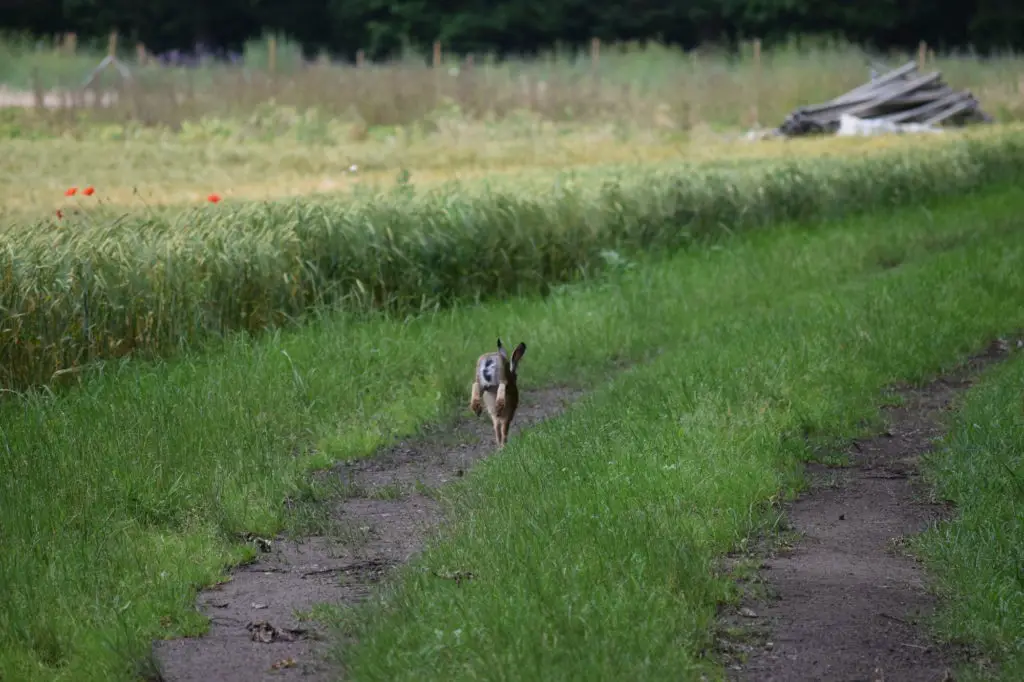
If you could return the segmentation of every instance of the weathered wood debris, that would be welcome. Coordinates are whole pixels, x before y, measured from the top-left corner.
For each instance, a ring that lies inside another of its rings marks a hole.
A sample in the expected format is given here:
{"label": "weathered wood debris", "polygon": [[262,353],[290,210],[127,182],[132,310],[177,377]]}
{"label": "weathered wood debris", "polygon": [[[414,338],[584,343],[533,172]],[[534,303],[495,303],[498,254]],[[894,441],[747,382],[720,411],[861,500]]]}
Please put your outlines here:
{"label": "weathered wood debris", "polygon": [[828,102],[798,108],[787,117],[777,132],[788,137],[815,134],[834,134],[839,130],[841,119],[844,115],[893,127],[905,124],[917,124],[930,127],[946,124],[961,125],[974,122],[991,122],[992,118],[981,110],[978,100],[968,91],[956,91],[944,83],[938,70],[919,75],[916,61],[911,61],[878,77]]}

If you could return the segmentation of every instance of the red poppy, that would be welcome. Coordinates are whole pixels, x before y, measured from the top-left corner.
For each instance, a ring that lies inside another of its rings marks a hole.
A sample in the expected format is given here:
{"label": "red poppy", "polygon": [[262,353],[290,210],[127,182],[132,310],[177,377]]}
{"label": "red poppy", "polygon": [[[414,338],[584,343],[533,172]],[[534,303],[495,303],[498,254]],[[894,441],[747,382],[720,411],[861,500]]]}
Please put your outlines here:
{"label": "red poppy", "polygon": [[207,200],[212,203],[218,203],[221,199],[221,198],[218,194],[214,193],[209,195],[208,194]]}
{"label": "red poppy", "polygon": [[57,210],[56,211],[56,215],[58,219],[58,220],[63,218],[63,212],[59,209]]}
{"label": "red poppy", "polygon": [[65,191],[65,196],[74,196],[77,192],[77,187],[71,187]]}
{"label": "red poppy", "polygon": [[89,186],[85,188],[84,188],[82,193],[86,196],[91,196],[94,192],[95,191],[93,186]]}

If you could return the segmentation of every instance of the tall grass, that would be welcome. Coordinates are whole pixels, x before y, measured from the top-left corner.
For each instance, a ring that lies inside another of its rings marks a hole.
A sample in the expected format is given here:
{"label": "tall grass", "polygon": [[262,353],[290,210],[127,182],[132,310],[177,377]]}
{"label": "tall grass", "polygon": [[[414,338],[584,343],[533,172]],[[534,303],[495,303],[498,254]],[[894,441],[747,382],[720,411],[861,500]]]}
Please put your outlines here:
{"label": "tall grass", "polygon": [[236,330],[257,331],[288,322],[315,308],[338,307],[352,311],[382,310],[403,313],[449,305],[453,302],[548,291],[554,285],[615,264],[621,256],[646,251],[668,252],[718,234],[763,227],[778,221],[829,218],[860,209],[890,207],[970,190],[991,181],[1024,176],[1024,136],[1010,131],[1002,135],[852,159],[822,159],[727,170],[684,167],[613,174],[582,184],[560,177],[544,192],[442,190],[419,194],[406,184],[383,196],[204,207],[176,214],[168,212],[114,216],[100,212],[0,233],[0,387],[19,388],[46,382],[92,361],[135,353],[145,356],[167,352]]}
{"label": "tall grass", "polygon": [[[826,100],[868,80],[872,60],[895,65],[915,56],[908,54],[874,55],[848,43],[794,38],[791,42],[764,50],[758,69],[748,46],[737,55],[713,50],[686,51],[657,44],[606,46],[596,66],[582,55],[555,51],[535,59],[495,59],[479,54],[471,66],[455,57],[446,58],[440,69],[434,69],[418,55],[358,69],[350,65],[303,61],[296,46],[279,40],[276,72],[268,73],[266,41],[253,42],[246,48],[243,66],[214,65],[190,69],[135,64],[133,84],[126,87],[114,72],[104,75],[96,88],[113,92],[117,102],[91,111],[96,118],[175,126],[203,116],[244,116],[268,100],[305,110],[311,107],[365,126],[430,123],[435,112],[453,110],[475,118],[504,118],[525,110],[552,120],[640,122],[655,127],[686,129],[705,124],[725,126],[777,125],[795,106]],[[52,94],[48,106],[76,105],[71,94],[103,56],[97,51],[64,56],[51,46],[39,48],[11,42],[0,46],[0,81],[19,89],[57,90],[68,95]],[[948,53],[927,66],[940,69],[952,87],[970,89],[996,119],[1009,120],[1023,116],[1024,59],[1013,54],[990,58]],[[66,120],[74,113],[61,109],[51,114]]]}

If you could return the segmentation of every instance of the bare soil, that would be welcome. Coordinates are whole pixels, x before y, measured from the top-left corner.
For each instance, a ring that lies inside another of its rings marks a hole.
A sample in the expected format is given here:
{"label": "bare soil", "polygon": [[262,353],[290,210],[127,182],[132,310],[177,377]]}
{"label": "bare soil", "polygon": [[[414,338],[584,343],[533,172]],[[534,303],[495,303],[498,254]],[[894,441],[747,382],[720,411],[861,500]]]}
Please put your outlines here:
{"label": "bare soil", "polygon": [[[211,619],[209,631],[201,637],[156,641],[152,649],[157,678],[166,682],[282,680],[334,680],[344,676],[341,667],[326,657],[328,642],[320,624],[304,615],[316,604],[355,604],[368,597],[375,584],[422,549],[429,533],[444,519],[431,491],[462,475],[478,460],[494,452],[493,429],[487,417],[467,418],[416,439],[403,442],[370,459],[341,464],[328,473],[345,492],[330,507],[332,532],[300,539],[274,538],[253,563],[237,568],[227,582],[199,593],[196,608]],[[509,438],[513,442],[517,432],[558,413],[582,393],[565,387],[542,390],[524,390]]]}
{"label": "bare soil", "polygon": [[109,107],[117,102],[117,93],[113,91],[105,92],[98,96],[94,90],[80,91],[58,90],[56,89],[38,93],[30,90],[21,90],[11,89],[4,85],[0,85],[0,108],[35,108],[41,106],[47,109],[69,108],[75,106],[86,106],[93,107],[98,106]]}
{"label": "bare soil", "polygon": [[789,544],[782,542],[762,556],[756,577],[746,583],[742,605],[724,614],[719,649],[726,655],[728,678],[735,681],[790,682],[825,680],[832,682],[931,682],[954,679],[953,668],[967,653],[932,642],[922,621],[934,612],[936,601],[920,563],[900,548],[905,538],[950,515],[950,506],[931,500],[918,475],[918,462],[944,432],[944,414],[981,369],[1005,356],[1010,344],[1000,339],[952,374],[941,377],[920,388],[894,387],[903,400],[901,406],[882,408],[888,428],[875,437],[853,441],[847,453],[850,464],[841,468],[807,464],[810,491],[786,507],[788,526],[798,539]]}

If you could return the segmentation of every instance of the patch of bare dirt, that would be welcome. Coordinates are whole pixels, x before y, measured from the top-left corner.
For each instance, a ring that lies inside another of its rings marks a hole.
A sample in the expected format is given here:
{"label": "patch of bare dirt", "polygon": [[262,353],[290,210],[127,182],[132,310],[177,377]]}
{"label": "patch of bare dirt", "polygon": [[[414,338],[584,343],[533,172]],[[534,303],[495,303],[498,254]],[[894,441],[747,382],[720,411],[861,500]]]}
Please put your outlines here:
{"label": "patch of bare dirt", "polygon": [[763,556],[753,584],[761,587],[761,595],[748,589],[741,608],[724,616],[725,635],[718,645],[726,655],[729,680],[765,682],[799,682],[817,680],[836,682],[934,682],[953,679],[953,668],[963,654],[932,642],[921,623],[936,607],[936,597],[929,592],[922,566],[900,548],[903,540],[950,514],[947,505],[931,501],[918,475],[918,461],[944,432],[943,415],[981,369],[1005,356],[1011,345],[1001,339],[950,375],[938,378],[922,388],[896,387],[903,405],[882,409],[889,427],[876,437],[854,441],[847,453],[851,464],[837,469],[809,463],[810,491],[786,507],[788,523],[797,540]]}
{"label": "patch of bare dirt", "polygon": [[86,106],[91,107],[99,106],[106,107],[114,106],[118,99],[117,93],[113,91],[98,94],[92,90],[81,91],[53,90],[38,93],[30,90],[15,90],[0,84],[0,108],[33,108],[42,107],[48,109],[55,109]]}
{"label": "patch of bare dirt", "polygon": [[[152,656],[160,679],[167,682],[206,681],[301,680],[307,681],[339,679],[341,671],[323,656],[329,643],[315,621],[303,616],[317,603],[354,604],[366,598],[376,582],[387,578],[390,570],[420,551],[429,532],[444,520],[430,491],[464,474],[475,462],[494,452],[493,431],[487,417],[461,419],[454,425],[399,444],[373,458],[340,465],[326,475],[336,478],[346,493],[332,509],[335,532],[293,541],[280,536],[266,546],[256,561],[234,571],[229,581],[198,594],[197,608],[212,620],[208,632],[200,637],[155,641]],[[558,413],[582,394],[575,390],[558,388],[543,390],[525,390],[509,436]]]}

